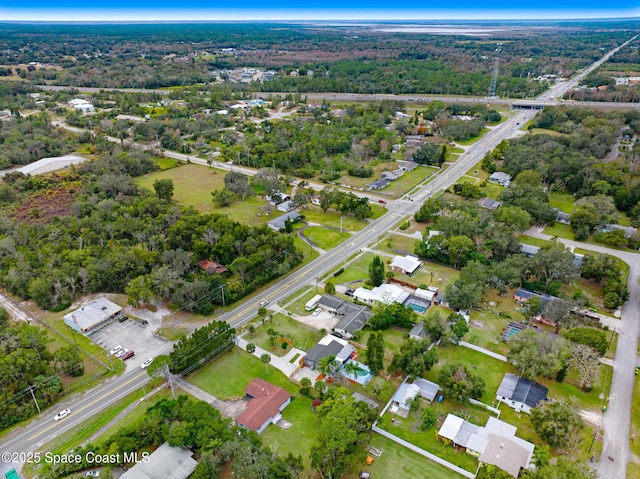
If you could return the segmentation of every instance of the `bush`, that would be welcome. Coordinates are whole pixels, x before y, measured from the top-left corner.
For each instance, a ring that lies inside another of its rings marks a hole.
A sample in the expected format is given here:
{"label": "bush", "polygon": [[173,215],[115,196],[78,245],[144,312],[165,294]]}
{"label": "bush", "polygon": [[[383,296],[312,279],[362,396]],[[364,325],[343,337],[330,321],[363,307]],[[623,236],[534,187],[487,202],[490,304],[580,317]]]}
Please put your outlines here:
{"label": "bush", "polygon": [[336,291],[335,287],[332,282],[327,282],[325,285],[324,290],[326,294],[334,294]]}
{"label": "bush", "polygon": [[404,221],[399,227],[400,230],[405,230],[409,228],[410,224],[410,222],[408,221]]}
{"label": "bush", "polygon": [[341,268],[335,272],[333,276],[336,277],[340,275],[344,272],[344,268]]}
{"label": "bush", "polygon": [[429,408],[424,411],[422,421],[421,430],[426,431],[435,425],[437,420],[437,415],[434,409]]}

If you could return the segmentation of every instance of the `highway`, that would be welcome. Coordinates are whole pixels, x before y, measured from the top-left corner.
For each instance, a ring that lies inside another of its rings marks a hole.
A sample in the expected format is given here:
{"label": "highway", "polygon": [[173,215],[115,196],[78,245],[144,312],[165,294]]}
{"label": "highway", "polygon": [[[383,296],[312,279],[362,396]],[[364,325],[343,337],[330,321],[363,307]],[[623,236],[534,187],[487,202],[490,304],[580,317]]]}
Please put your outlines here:
{"label": "highway", "polygon": [[[271,303],[280,301],[309,284],[315,284],[318,278],[347,261],[349,257],[359,253],[361,249],[380,238],[405,216],[415,213],[426,199],[449,187],[482,159],[487,151],[491,150],[503,140],[516,136],[519,129],[536,114],[536,110],[521,110],[502,123],[494,127],[481,139],[467,148],[464,154],[410,197],[389,202],[387,207],[391,210],[370,224],[347,241],[269,287],[259,296],[216,318],[227,321],[234,327],[238,327],[255,318],[260,301],[267,300]],[[70,398],[49,410],[26,426],[15,431],[3,439],[0,445],[0,452],[31,452],[63,432],[71,429],[104,408],[146,384],[148,376],[144,371],[132,371],[119,378],[111,380],[79,398]],[[540,96],[537,100],[550,101],[560,96],[573,85],[573,80],[555,85],[550,91]],[[611,462],[616,464],[617,470],[626,469],[627,455],[617,447],[610,453],[616,455]],[[385,99],[407,99],[396,95],[360,95],[361,101]],[[55,424],[52,417],[60,410],[68,407],[72,412],[71,416]],[[19,465],[9,466],[0,462],[0,472]],[[605,429],[605,445],[608,436],[617,432]],[[333,99],[326,94],[318,94],[317,99]],[[345,99],[355,100],[356,95],[347,94]],[[579,74],[577,81],[587,73],[588,69]],[[304,94],[311,99],[316,98],[316,94]],[[425,97],[417,97],[417,101],[427,101]],[[633,108],[640,108],[640,104],[629,104]],[[454,100],[469,102],[469,98]],[[616,385],[615,373],[612,391]],[[626,375],[619,380],[628,381]],[[195,162],[194,157],[188,156],[189,160]],[[609,52],[601,61],[614,52]],[[486,98],[476,100],[486,102]],[[492,99],[493,104],[499,99]],[[620,108],[620,103],[613,106]],[[626,412],[628,418],[629,408]]]}

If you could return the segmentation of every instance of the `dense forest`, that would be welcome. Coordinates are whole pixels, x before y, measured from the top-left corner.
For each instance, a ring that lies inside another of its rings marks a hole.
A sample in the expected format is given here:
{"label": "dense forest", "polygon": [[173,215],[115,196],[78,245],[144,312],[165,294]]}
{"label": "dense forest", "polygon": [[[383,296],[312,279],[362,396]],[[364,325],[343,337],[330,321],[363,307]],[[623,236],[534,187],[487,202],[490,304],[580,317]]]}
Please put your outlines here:
{"label": "dense forest", "polygon": [[84,366],[77,345],[59,348],[54,354],[47,350],[47,345],[50,341],[46,332],[39,327],[22,322],[10,322],[8,313],[0,307],[0,390],[0,429],[4,429],[14,424],[30,417],[52,404],[60,397],[63,391],[63,376],[80,376],[84,374]]}
{"label": "dense forest", "polygon": [[[603,50],[609,50],[629,37],[625,31],[613,31],[610,25],[554,25],[549,28],[530,28],[523,30],[505,24],[495,31],[491,39],[462,36],[413,35],[386,32],[370,27],[342,27],[272,24],[235,25],[229,24],[165,25],[2,25],[0,33],[0,75],[20,77],[34,82],[76,86],[158,88],[211,82],[213,70],[247,67],[271,68],[279,72],[279,79],[274,82],[235,85],[239,89],[293,91],[337,91],[383,93],[439,93],[484,95],[488,91],[497,43],[502,44],[501,63],[497,92],[501,96],[525,96],[541,92],[544,84],[530,80],[545,74],[567,76],[597,59]],[[305,73],[296,77],[288,76],[293,69]]]}
{"label": "dense forest", "polygon": [[[157,194],[137,187],[132,178],[157,168],[149,155],[141,152],[128,152],[108,144],[111,150],[63,175],[44,180],[14,174],[6,177],[3,189],[8,200],[2,208],[10,208],[19,197],[23,202],[32,201],[25,220],[5,217],[0,221],[0,265],[2,286],[16,295],[32,299],[42,308],[65,309],[77,296],[91,292],[128,292],[135,303],[166,299],[181,308],[202,313],[212,313],[213,305],[233,302],[268,281],[287,272],[301,261],[301,253],[294,247],[292,238],[280,235],[266,227],[248,227],[222,215],[199,213],[192,209],[183,209]],[[230,268],[227,274],[209,276],[193,265],[203,259],[211,259]],[[67,203],[63,214],[44,216],[44,207],[54,196]],[[59,190],[68,191],[68,196],[54,195]]]}

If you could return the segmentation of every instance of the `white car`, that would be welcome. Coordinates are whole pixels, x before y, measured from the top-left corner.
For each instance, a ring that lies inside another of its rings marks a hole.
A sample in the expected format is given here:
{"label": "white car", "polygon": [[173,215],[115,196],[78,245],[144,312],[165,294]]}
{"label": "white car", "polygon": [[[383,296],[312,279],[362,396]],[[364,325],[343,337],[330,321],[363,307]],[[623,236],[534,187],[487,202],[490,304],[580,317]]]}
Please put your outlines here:
{"label": "white car", "polygon": [[122,348],[124,349],[120,349],[119,351],[115,353],[115,356],[120,358],[128,352],[128,349]]}
{"label": "white car", "polygon": [[261,302],[258,304],[262,307],[263,307],[269,304],[269,301],[265,300]]}
{"label": "white car", "polygon": [[100,472],[97,470],[94,470],[85,472],[83,477],[87,478],[92,477],[98,477],[100,476]]}
{"label": "white car", "polygon": [[153,358],[150,358],[146,360],[141,364],[141,369],[145,369],[153,362]]}
{"label": "white car", "polygon": [[54,417],[54,421],[56,421],[56,422],[65,418],[71,413],[70,409],[65,409],[61,411]]}
{"label": "white car", "polygon": [[112,356],[117,354],[117,353],[123,349],[121,345],[117,345],[112,349],[110,350],[109,354],[112,355]]}
{"label": "white car", "polygon": [[312,315],[315,316],[319,315],[321,313],[322,309],[321,308],[317,308],[313,311]]}

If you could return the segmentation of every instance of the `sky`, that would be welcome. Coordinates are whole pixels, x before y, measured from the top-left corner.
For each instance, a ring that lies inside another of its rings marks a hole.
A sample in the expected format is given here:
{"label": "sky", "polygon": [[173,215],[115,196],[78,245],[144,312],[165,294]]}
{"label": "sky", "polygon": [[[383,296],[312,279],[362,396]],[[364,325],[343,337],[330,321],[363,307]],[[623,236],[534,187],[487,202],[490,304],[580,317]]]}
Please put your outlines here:
{"label": "sky", "polygon": [[587,18],[595,19],[640,17],[640,2],[636,0],[620,0],[611,3],[598,0],[539,0],[535,2],[520,2],[513,0],[495,0],[484,4],[476,0],[458,0],[452,5],[448,2],[437,2],[447,7],[430,6],[422,8],[408,7],[398,8],[396,3],[385,0],[326,0],[319,2],[308,2],[312,7],[300,7],[306,3],[299,0],[234,0],[192,0],[185,4],[171,0],[96,0],[92,2],[85,0],[0,0],[0,21],[116,21],[263,20],[427,20],[541,19],[545,20]]}

